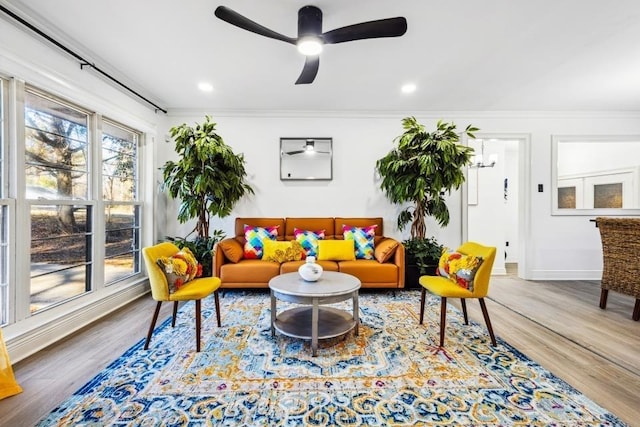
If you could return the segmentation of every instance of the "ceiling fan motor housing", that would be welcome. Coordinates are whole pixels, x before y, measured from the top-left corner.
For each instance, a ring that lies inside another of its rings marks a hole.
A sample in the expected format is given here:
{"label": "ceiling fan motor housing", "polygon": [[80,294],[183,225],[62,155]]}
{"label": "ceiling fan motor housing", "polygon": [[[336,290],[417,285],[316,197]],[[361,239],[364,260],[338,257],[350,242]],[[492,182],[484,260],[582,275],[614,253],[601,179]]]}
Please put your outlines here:
{"label": "ceiling fan motor housing", "polygon": [[321,40],[322,28],[322,11],[318,8],[314,6],[305,6],[300,8],[298,14],[298,38],[306,36],[311,36]]}

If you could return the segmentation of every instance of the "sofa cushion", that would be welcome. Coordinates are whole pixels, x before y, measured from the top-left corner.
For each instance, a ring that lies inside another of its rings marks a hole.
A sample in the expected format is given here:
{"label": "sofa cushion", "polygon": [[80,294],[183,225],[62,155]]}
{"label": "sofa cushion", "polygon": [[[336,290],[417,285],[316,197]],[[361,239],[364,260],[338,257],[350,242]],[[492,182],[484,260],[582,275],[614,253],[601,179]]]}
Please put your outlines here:
{"label": "sofa cushion", "polygon": [[298,241],[276,241],[267,238],[263,240],[263,253],[261,260],[280,263],[288,261],[292,261],[301,260],[303,257],[304,250]]}
{"label": "sofa cushion", "polygon": [[228,238],[230,239],[225,239],[219,242],[218,248],[222,250],[226,258],[232,263],[236,263],[242,259],[244,252],[243,247],[240,242],[233,238]]}
{"label": "sofa cushion", "polygon": [[375,229],[377,228],[377,224],[372,225],[365,227],[358,227],[344,224],[342,228],[344,240],[353,240],[355,245],[355,255],[356,259],[374,259],[374,251],[375,247],[374,245]]}
{"label": "sofa cushion", "polygon": [[296,241],[300,243],[300,244],[304,250],[304,257],[313,256],[317,257],[318,247],[318,241],[325,239],[325,230],[310,231],[294,228],[294,236]]}
{"label": "sofa cushion", "polygon": [[476,273],[482,262],[482,258],[470,255],[466,255],[458,252],[445,249],[439,261],[437,274],[448,279],[463,288],[473,292],[473,286]]}
{"label": "sofa cushion", "polygon": [[351,260],[355,259],[354,240],[318,240],[318,260],[322,261],[329,260],[336,261]]}
{"label": "sofa cushion", "polygon": [[[297,272],[299,267],[305,263],[305,261],[288,261],[290,262],[285,262],[280,265],[280,274],[290,273],[293,272]],[[332,271],[336,272],[339,271],[338,262],[334,261],[316,261],[316,263],[322,267],[324,271]]]}
{"label": "sofa cushion", "polygon": [[330,217],[287,217],[285,220],[285,229],[283,235],[285,240],[295,240],[295,229],[304,230],[325,230],[325,234],[326,238],[330,238],[329,236],[335,235],[334,223],[334,219]]}
{"label": "sofa cushion", "polygon": [[280,264],[269,262],[264,262],[261,260],[250,260],[244,259],[236,263],[231,263],[222,265],[220,271],[220,278],[223,283],[245,283],[266,284],[271,279],[280,273]]}
{"label": "sofa cushion", "polygon": [[263,251],[263,240],[265,239],[276,240],[278,233],[278,225],[267,227],[261,227],[245,225],[244,230],[245,243],[244,246],[244,259],[261,259]]}
{"label": "sofa cushion", "polygon": [[362,283],[389,283],[398,282],[398,266],[391,263],[384,263],[382,264],[375,260],[357,260],[353,261],[342,261],[338,263],[340,272],[353,275],[359,279]]}
{"label": "sofa cushion", "polygon": [[378,242],[375,246],[374,252],[374,256],[377,261],[381,263],[387,262],[395,253],[399,244],[397,240],[390,238],[385,238]]}

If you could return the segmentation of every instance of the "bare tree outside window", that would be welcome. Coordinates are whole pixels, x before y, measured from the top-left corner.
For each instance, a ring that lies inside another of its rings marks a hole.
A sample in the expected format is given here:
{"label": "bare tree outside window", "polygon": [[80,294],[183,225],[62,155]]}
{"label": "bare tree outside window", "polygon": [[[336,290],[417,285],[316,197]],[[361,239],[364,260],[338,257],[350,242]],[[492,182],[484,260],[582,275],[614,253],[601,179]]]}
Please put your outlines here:
{"label": "bare tree outside window", "polygon": [[137,203],[138,175],[138,163],[137,154],[139,135],[135,132],[106,120],[103,125],[102,142],[102,196],[105,208],[105,283],[108,285],[139,272],[140,228],[140,207]]}
{"label": "bare tree outside window", "polygon": [[92,210],[88,203],[88,177],[89,155],[88,114],[80,110],[33,92],[27,92],[25,98],[25,167],[26,197],[30,205],[31,241],[31,274],[30,278],[31,312],[38,311],[89,291],[93,288],[91,282],[93,241]]}

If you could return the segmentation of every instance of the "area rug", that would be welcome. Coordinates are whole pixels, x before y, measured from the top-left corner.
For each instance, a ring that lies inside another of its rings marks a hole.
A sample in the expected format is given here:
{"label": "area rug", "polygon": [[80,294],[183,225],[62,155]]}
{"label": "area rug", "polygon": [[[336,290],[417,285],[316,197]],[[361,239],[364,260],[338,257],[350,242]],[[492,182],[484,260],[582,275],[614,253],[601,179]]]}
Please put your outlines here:
{"label": "area rug", "polygon": [[[496,348],[492,347],[486,331],[480,324],[463,325],[459,311],[449,306],[445,349],[439,349],[439,298],[429,297],[423,325],[418,325],[419,291],[385,292],[362,292],[360,298],[360,333],[320,342],[317,358],[311,356],[310,342],[270,333],[270,298],[267,292],[226,291],[221,299],[223,327],[217,328],[211,297],[203,302],[203,351],[195,353],[193,307],[191,302],[180,309],[176,327],[172,329],[168,318],[156,331],[149,350],[145,351],[140,341],[42,420],[38,426],[115,426],[124,425],[147,426],[391,426],[395,425],[480,426],[625,426],[619,419],[500,339]],[[350,302],[333,305],[350,311]],[[278,312],[288,304],[279,303]]]}

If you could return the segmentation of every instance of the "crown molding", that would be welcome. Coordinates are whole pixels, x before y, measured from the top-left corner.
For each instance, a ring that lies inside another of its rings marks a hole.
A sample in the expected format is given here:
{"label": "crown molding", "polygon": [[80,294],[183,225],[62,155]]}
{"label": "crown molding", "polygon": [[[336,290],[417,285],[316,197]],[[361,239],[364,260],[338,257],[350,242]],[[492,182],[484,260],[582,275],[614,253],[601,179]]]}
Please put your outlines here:
{"label": "crown molding", "polygon": [[253,117],[276,118],[352,118],[356,119],[383,118],[389,118],[396,119],[400,117],[414,116],[426,119],[440,119],[444,117],[466,118],[521,119],[587,119],[594,118],[601,119],[605,118],[616,119],[640,119],[640,111],[497,111],[379,111],[323,110],[230,110],[210,108],[174,109],[168,108],[167,117],[186,117],[209,115],[216,117]]}

